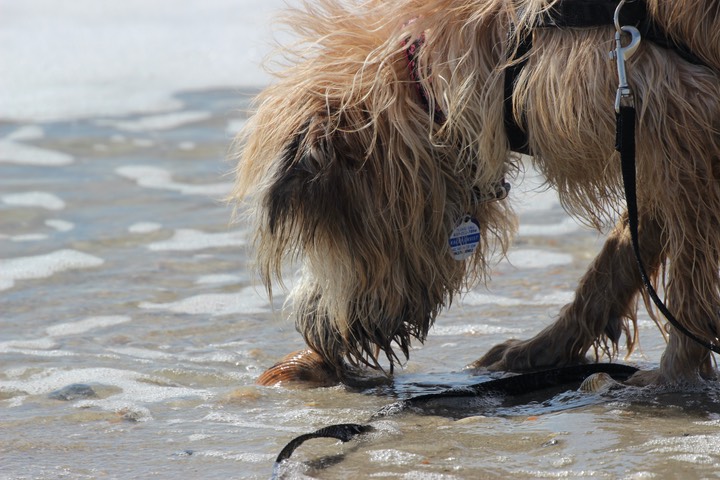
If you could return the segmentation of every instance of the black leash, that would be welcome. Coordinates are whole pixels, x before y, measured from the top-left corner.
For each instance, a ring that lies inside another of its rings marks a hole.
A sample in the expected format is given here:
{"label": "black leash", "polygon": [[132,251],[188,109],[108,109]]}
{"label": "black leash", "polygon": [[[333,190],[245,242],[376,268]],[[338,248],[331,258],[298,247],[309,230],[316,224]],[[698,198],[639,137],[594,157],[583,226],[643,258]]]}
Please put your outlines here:
{"label": "black leash", "polygon": [[[449,389],[442,392],[415,396],[383,407],[371,417],[371,421],[409,411],[417,413],[439,415],[452,413],[453,409],[448,408],[447,403],[453,399],[474,398],[485,396],[514,396],[574,383],[578,384],[591,375],[597,373],[607,373],[616,380],[624,381],[639,370],[629,365],[605,363],[569,366],[497,379],[478,383],[470,386]],[[371,424],[357,424],[348,423],[327,426],[313,432],[301,435],[291,440],[282,450],[276,459],[273,468],[273,478],[278,478],[281,463],[291,457],[294,451],[308,440],[319,438],[335,438],[345,443],[358,436],[376,430]]]}
{"label": "black leash", "polygon": [[622,364],[600,363],[568,366],[523,374],[482,382],[469,386],[454,388],[440,392],[415,396],[383,407],[372,418],[384,417],[410,410],[417,413],[448,416],[453,417],[453,412],[457,412],[457,408],[448,408],[447,399],[470,398],[485,396],[516,396],[551,388],[581,382],[589,376],[596,373],[606,373],[620,381],[624,381],[639,370],[634,367]]}
{"label": "black leash", "polygon": [[315,438],[334,438],[340,440],[344,443],[349,441],[359,434],[366,433],[374,430],[371,425],[349,424],[336,424],[321,428],[311,433],[300,435],[289,442],[281,451],[275,461],[276,465],[277,464],[290,457],[295,450],[306,441]]}
{"label": "black leash", "polygon": [[[611,58],[615,59],[617,63],[619,82],[615,104],[616,116],[616,150],[620,152],[623,183],[625,192],[629,226],[632,244],[641,277],[646,290],[655,305],[673,327],[703,347],[715,353],[720,354],[720,346],[711,342],[703,340],[690,331],[676,319],[659,297],[650,281],[641,258],[638,232],[639,226],[636,187],[635,136],[635,120],[636,114],[631,90],[628,84],[625,69],[625,60],[633,54],[640,41],[641,35],[637,28],[628,26],[621,26],[620,13],[626,0],[621,0],[615,12],[615,20],[616,32],[615,36],[616,48],[611,53]],[[631,35],[631,43],[626,47],[621,46],[621,37],[623,32]]]}
{"label": "black leash", "polygon": [[640,255],[638,227],[639,225],[636,192],[635,149],[635,109],[631,106],[622,106],[616,115],[617,121],[617,142],[616,149],[620,152],[622,173],[627,206],[628,222],[631,235],[632,244],[641,277],[646,290],[655,305],[673,327],[700,345],[715,353],[720,354],[720,346],[702,339],[695,335],[680,323],[669,310],[660,298],[650,281]]}

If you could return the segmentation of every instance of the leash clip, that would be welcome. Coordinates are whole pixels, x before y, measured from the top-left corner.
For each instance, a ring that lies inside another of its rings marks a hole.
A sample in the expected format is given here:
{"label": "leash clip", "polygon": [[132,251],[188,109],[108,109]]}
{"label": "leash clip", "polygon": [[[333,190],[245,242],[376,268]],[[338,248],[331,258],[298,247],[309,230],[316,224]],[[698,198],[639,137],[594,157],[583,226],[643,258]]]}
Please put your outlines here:
{"label": "leash clip", "polygon": [[[615,110],[619,113],[621,105],[633,105],[632,91],[627,81],[627,76],[625,67],[625,63],[636,51],[641,40],[641,35],[638,29],[632,26],[621,26],[619,18],[620,12],[626,0],[621,0],[615,11],[614,17],[614,21],[616,29],[615,36],[615,49],[609,52],[610,59],[616,60],[619,83],[616,94],[615,105]],[[622,33],[630,34],[631,38],[630,43],[624,47],[622,45]]]}

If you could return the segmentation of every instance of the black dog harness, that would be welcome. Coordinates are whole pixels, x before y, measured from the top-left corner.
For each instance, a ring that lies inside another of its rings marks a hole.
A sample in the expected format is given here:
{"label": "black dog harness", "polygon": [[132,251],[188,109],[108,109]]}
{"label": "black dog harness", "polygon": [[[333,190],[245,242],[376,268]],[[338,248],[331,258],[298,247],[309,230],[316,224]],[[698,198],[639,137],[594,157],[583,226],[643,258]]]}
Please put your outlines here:
{"label": "black dog harness", "polygon": [[[541,18],[533,28],[594,28],[614,25],[614,15],[620,0],[558,0]],[[518,76],[527,62],[527,56],[532,48],[532,30],[519,35],[520,41],[513,53],[511,66],[506,69],[504,83],[504,121],[511,150],[518,153],[530,154],[526,126],[517,124],[513,110],[512,99],[514,87]],[[645,0],[630,0],[624,4],[619,13],[619,24],[633,26],[638,29],[643,40],[649,41],[660,47],[671,50],[688,62],[699,65],[708,66],[705,62],[696,55],[684,44],[672,38],[659,26],[654,21],[648,12]],[[510,32],[513,37],[516,32]]]}

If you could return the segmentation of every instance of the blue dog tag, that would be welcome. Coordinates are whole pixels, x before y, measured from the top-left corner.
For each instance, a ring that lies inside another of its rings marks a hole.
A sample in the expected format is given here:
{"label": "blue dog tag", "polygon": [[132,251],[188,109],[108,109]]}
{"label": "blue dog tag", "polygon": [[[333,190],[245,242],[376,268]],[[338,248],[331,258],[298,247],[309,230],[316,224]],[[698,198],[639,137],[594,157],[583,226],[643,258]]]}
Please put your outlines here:
{"label": "blue dog tag", "polygon": [[474,253],[480,242],[480,230],[479,223],[473,218],[468,215],[464,217],[462,221],[454,228],[449,237],[449,244],[453,258],[458,261],[465,260]]}

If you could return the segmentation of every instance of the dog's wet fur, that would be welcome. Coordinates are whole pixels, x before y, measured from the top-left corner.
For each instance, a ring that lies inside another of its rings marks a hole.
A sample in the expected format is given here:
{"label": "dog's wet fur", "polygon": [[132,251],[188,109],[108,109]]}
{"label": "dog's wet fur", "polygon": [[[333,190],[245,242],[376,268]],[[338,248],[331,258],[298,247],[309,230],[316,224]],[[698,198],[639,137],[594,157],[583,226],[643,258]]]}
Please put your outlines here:
{"label": "dog's wet fur", "polygon": [[[508,249],[517,224],[508,199],[492,200],[499,181],[520,171],[520,156],[511,152],[504,126],[503,79],[518,42],[511,32],[528,30],[555,0],[377,0],[354,4],[337,0],[312,0],[285,19],[300,41],[281,51],[284,62],[275,82],[257,97],[256,110],[240,135],[234,200],[248,202],[256,220],[256,251],[260,274],[268,289],[287,259],[302,261],[302,277],[290,296],[296,324],[309,349],[287,364],[274,367],[261,377],[264,384],[307,379],[323,384],[348,381],[360,367],[380,368],[380,355],[390,367],[408,357],[411,339],[422,341],[439,313],[462,291],[488,279],[489,262]],[[623,335],[629,353],[637,344],[636,310],[643,293],[625,215],[619,163],[614,147],[614,99],[618,81],[615,63],[607,58],[613,46],[614,27],[539,29],[533,31],[533,46],[516,81],[512,99],[517,121],[526,126],[533,163],[557,190],[565,210],[598,229],[620,218],[578,286],[574,301],[562,308],[556,321],[529,340],[509,340],[485,353],[472,367],[519,371],[581,363],[590,352],[596,359],[616,357]],[[637,166],[641,253],[654,282],[663,284],[668,307],[688,330],[703,339],[717,343],[720,321],[720,2],[697,0],[646,0],[648,12],[667,34],[689,46],[706,65],[691,64],[672,51],[644,41],[626,66],[637,109]],[[635,383],[693,381],[714,376],[711,352],[659,321],[669,340],[657,371],[636,374]],[[479,222],[481,243],[475,254],[464,261],[452,260],[447,240],[455,225],[468,215]],[[407,44],[422,37],[413,72],[408,68]],[[418,99],[418,82],[428,104]]]}

